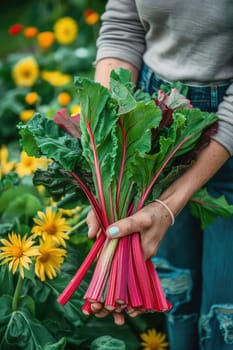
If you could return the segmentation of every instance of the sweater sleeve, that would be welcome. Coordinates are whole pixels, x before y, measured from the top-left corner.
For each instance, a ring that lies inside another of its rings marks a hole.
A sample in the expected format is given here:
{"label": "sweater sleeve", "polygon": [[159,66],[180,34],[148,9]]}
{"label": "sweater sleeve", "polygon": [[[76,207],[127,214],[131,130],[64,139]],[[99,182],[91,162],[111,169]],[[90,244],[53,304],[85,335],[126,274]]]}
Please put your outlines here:
{"label": "sweater sleeve", "polygon": [[103,58],[117,58],[128,62],[140,69],[142,61],[142,56],[145,50],[145,31],[140,21],[134,0],[108,0],[105,11],[101,18],[102,22],[98,39],[97,40],[97,52],[96,61],[97,61]]}
{"label": "sweater sleeve", "polygon": [[219,127],[217,132],[212,138],[214,139],[226,148],[229,152],[232,157],[233,153],[233,84],[231,84],[227,90],[223,100],[219,105],[218,109],[217,114],[219,118]]}

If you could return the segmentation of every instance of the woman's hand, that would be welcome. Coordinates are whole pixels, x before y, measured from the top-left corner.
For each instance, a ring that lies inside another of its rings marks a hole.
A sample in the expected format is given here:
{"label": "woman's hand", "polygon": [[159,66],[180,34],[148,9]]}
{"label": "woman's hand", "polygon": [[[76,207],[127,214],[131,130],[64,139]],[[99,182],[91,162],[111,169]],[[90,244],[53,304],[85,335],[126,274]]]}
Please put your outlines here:
{"label": "woman's hand", "polygon": [[[129,217],[120,220],[114,223],[106,229],[106,233],[109,238],[113,239],[122,237],[136,232],[140,232],[141,242],[142,248],[144,253],[145,259],[151,258],[152,256],[156,254],[160,241],[162,240],[167,230],[171,224],[171,217],[167,209],[158,202],[153,202]],[[99,228],[98,222],[95,216],[93,211],[90,211],[87,217],[87,222],[89,229],[88,237],[93,238],[98,234]]]}
{"label": "woman's hand", "polygon": [[[165,207],[157,202],[155,202],[150,204],[131,216],[116,222],[107,228],[106,233],[109,238],[113,239],[122,237],[136,232],[140,233],[142,247],[144,254],[146,260],[156,254],[159,245],[172,221],[169,213]],[[100,231],[100,228],[94,212],[90,211],[87,217],[87,223],[89,228],[88,237],[92,238],[96,237]],[[107,316],[110,312],[100,303],[93,303],[91,306],[92,311],[96,317],[101,318]],[[114,310],[113,315],[115,324],[120,325],[124,324],[125,320],[122,310]],[[130,314],[131,318],[138,315],[138,311]]]}

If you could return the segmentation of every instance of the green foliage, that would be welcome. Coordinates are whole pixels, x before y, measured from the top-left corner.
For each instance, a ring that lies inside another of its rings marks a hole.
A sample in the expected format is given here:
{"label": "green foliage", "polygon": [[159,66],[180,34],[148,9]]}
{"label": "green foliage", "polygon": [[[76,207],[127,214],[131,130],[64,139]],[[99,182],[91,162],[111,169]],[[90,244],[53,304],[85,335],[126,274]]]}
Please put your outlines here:
{"label": "green foliage", "polygon": [[[110,215],[111,205],[109,201],[109,189],[114,197],[117,192],[118,180],[122,166],[123,174],[121,181],[120,197],[117,199],[119,207],[126,210],[128,206],[125,201],[131,201],[134,193],[134,206],[138,206],[142,197],[147,190],[147,196],[142,200],[151,201],[157,198],[158,194],[180,175],[187,168],[187,164],[178,163],[181,157],[194,149],[200,139],[203,132],[217,120],[217,116],[212,113],[202,112],[198,109],[183,108],[179,109],[179,102],[183,105],[184,101],[182,95],[171,96],[170,101],[175,101],[176,107],[173,113],[173,121],[171,125],[160,128],[157,137],[151,145],[152,130],[156,131],[160,124],[162,116],[160,109],[152,99],[148,100],[148,95],[137,99],[138,93],[134,91],[134,87],[130,80],[130,73],[126,70],[120,69],[111,73],[111,92],[99,84],[86,77],[76,77],[74,85],[82,108],[80,124],[82,135],[81,140],[68,134],[51,120],[42,115],[38,114],[25,125],[19,125],[22,146],[32,155],[40,154],[46,157],[51,157],[57,164],[51,167],[48,173],[44,172],[40,174],[41,181],[54,195],[60,187],[60,194],[67,191],[74,194],[78,189],[77,183],[72,185],[71,176],[63,170],[71,170],[80,176],[83,181],[88,184],[89,189],[98,196],[97,176],[100,176],[107,206],[108,215]],[[93,154],[93,144],[96,149],[101,174],[97,175],[96,164]],[[229,216],[231,211],[227,205],[219,202],[223,215]],[[125,158],[127,162],[121,163],[122,148],[126,142],[126,149]],[[200,219],[208,222],[202,209],[198,215]],[[202,200],[202,207],[207,204]],[[130,196],[130,188],[134,189]],[[209,210],[204,212],[212,215]],[[127,215],[122,210],[121,215]],[[92,174],[88,181],[88,174]],[[91,139],[90,131],[93,135]]]}
{"label": "green foliage", "polygon": [[195,193],[192,199],[189,203],[193,215],[200,218],[202,228],[204,229],[210,224],[216,220],[216,217],[222,217],[227,218],[233,215],[233,205],[229,205],[229,204],[224,196],[212,196],[208,193],[206,188],[204,188]]}
{"label": "green foliage", "polygon": [[[16,4],[8,9],[7,5],[0,15],[1,26],[0,37],[2,44],[0,67],[0,95],[5,97],[1,100],[0,111],[0,124],[1,122],[0,135],[1,143],[8,143],[18,138],[16,126],[21,117],[21,112],[28,110],[41,112],[45,111],[52,117],[61,106],[57,100],[58,93],[65,91],[69,93],[73,98],[73,92],[72,85],[68,83],[58,86],[54,85],[40,77],[32,84],[26,87],[17,85],[14,80],[12,74],[15,65],[23,58],[29,56],[33,57],[38,64],[40,71],[58,71],[64,74],[69,74],[71,78],[78,73],[88,76],[93,76],[93,70],[92,64],[95,58],[96,50],[96,39],[99,28],[100,20],[93,24],[86,23],[86,10],[91,9],[101,15],[105,5],[105,1],[97,2],[87,0],[79,1],[70,0],[64,2],[50,1],[44,0],[39,2],[35,0],[31,1],[18,2],[15,0]],[[37,42],[36,38],[29,39],[24,35],[22,30],[16,35],[10,35],[9,28],[16,23],[22,25],[22,28],[33,26],[37,28],[39,33],[46,31],[53,31],[56,20],[66,16],[70,16],[77,22],[78,28],[78,34],[76,39],[70,44],[66,45],[55,43],[52,47],[47,50],[41,50]],[[25,100],[25,96],[32,91],[38,93],[39,99],[35,104],[29,105]],[[68,107],[72,107],[72,100]]]}
{"label": "green foliage", "polygon": [[125,343],[122,341],[118,339],[113,338],[110,336],[101,336],[103,337],[96,338],[91,344],[90,350],[126,350]]}
{"label": "green foliage", "polygon": [[[19,127],[20,130],[19,133],[23,139],[20,143],[24,145],[24,148],[28,155],[39,157],[45,153],[48,159],[52,158],[56,161],[61,163],[65,170],[69,170],[74,168],[78,163],[81,153],[80,144],[79,140],[73,138],[68,135],[51,120],[49,120],[41,115],[37,113],[31,120],[31,122],[27,124],[20,124]],[[44,139],[44,132],[48,136]]]}

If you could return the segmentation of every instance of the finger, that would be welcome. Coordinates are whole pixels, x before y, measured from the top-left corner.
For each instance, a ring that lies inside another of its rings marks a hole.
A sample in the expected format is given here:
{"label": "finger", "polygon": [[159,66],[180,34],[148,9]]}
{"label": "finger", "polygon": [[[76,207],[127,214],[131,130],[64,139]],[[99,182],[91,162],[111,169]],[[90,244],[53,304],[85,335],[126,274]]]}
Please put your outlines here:
{"label": "finger", "polygon": [[125,322],[125,317],[123,313],[115,313],[114,311],[113,315],[114,319],[114,323],[117,325],[119,325],[119,326],[124,324]]}
{"label": "finger", "polygon": [[88,226],[88,236],[89,238],[93,238],[97,235],[97,231],[98,233],[100,227],[95,214],[93,210],[90,210],[88,214],[87,215],[86,221]]}
{"label": "finger", "polygon": [[100,303],[95,302],[97,303],[92,303],[91,305],[91,309],[93,313],[96,313],[100,311],[103,307],[104,306]]}
{"label": "finger", "polygon": [[106,317],[109,313],[109,311],[104,308],[103,308],[98,312],[94,313],[95,317],[100,318]]}
{"label": "finger", "polygon": [[140,311],[136,310],[130,313],[128,313],[129,316],[133,318],[139,315],[140,313]]}
{"label": "finger", "polygon": [[144,211],[140,211],[135,214],[126,218],[123,219],[116,222],[110,226],[108,228],[106,232],[109,238],[118,238],[131,234],[135,232],[139,232],[143,231],[151,226],[152,222],[151,216],[144,213]]}

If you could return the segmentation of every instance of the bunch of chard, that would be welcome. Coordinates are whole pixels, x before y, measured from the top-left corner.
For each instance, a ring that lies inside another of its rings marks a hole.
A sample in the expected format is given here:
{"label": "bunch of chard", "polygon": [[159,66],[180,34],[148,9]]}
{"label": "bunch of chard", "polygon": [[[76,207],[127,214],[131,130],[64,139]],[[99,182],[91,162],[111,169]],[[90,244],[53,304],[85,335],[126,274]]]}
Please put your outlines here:
{"label": "bunch of chard", "polygon": [[[130,78],[127,71],[112,72],[110,91],[100,85],[85,78],[76,78],[75,83],[81,107],[80,131],[83,154],[91,169],[95,189],[95,193],[90,193],[87,187],[80,180],[77,174],[72,174],[86,194],[98,219],[102,231],[86,259],[71,282],[57,300],[64,305],[69,299],[78,286],[87,270],[97,256],[97,261],[91,282],[84,297],[85,301],[84,308],[85,312],[90,312],[90,303],[97,302],[102,303],[104,307],[111,311],[119,307],[128,312],[133,310],[148,311],[165,311],[170,309],[171,305],[166,299],[156,272],[150,260],[145,261],[140,243],[140,237],[138,232],[123,238],[109,240],[105,234],[106,228],[115,221],[130,215],[143,207],[157,180],[169,175],[169,167],[179,155],[193,148],[204,129],[215,121],[216,117],[212,114],[204,115],[199,111],[195,111],[177,91],[173,89],[169,96],[160,92],[157,99],[152,98],[136,99],[132,86],[129,82]],[[156,140],[153,136],[157,131]],[[190,107],[184,111],[183,107]]]}
{"label": "bunch of chard", "polygon": [[[70,117],[65,110],[59,111],[52,122],[65,133],[54,146],[54,140],[43,142],[38,136],[34,137],[41,152],[62,165],[67,176],[71,177],[82,190],[96,215],[101,231],[82,265],[58,299],[59,304],[65,305],[76,290],[90,267],[95,264],[93,275],[84,297],[83,311],[87,314],[91,313],[91,303],[98,302],[111,311],[120,309],[129,313],[135,310],[160,312],[169,310],[172,306],[165,298],[156,270],[150,260],[145,261],[140,242],[140,232],[118,239],[108,239],[105,233],[108,226],[117,220],[128,216],[139,210],[146,204],[156,199],[164,189],[182,173],[191,162],[184,162],[184,156],[190,154],[200,142],[202,134],[216,124],[217,116],[212,113],[203,112],[192,107],[186,99],[174,88],[168,95],[160,91],[156,98],[136,89],[130,81],[130,72],[124,69],[112,71],[109,90],[97,83],[85,77],[76,77],[74,83],[81,109],[80,116]],[[67,149],[66,160],[64,158],[68,138],[71,151]],[[77,145],[76,162],[72,161]],[[63,147],[63,153],[57,151]],[[32,132],[38,134],[38,130]]]}

